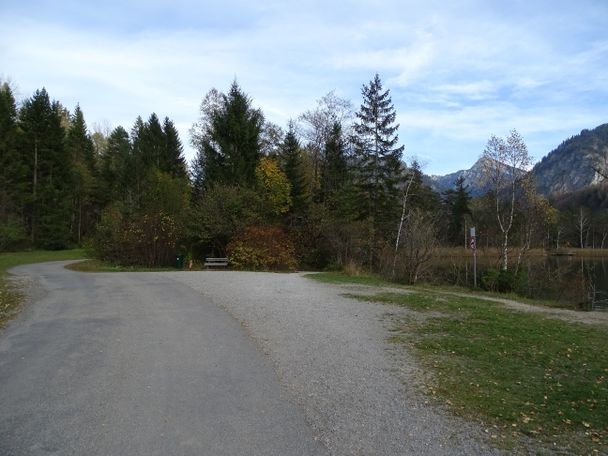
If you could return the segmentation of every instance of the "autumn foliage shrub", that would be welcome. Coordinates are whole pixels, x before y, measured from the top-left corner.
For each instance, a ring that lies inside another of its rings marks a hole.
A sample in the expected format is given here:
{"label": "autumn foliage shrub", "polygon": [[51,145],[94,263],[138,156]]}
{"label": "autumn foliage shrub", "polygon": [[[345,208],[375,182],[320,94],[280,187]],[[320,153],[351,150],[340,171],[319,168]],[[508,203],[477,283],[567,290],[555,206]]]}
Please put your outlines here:
{"label": "autumn foliage shrub", "polygon": [[131,219],[124,218],[120,211],[110,206],[103,212],[101,221],[98,225],[96,234],[92,241],[93,254],[98,258],[112,263],[124,265],[138,265],[151,267],[166,266],[172,265],[175,260],[177,233],[178,228],[174,217],[161,211],[155,212],[142,213]]}
{"label": "autumn foliage shrub", "polygon": [[146,193],[140,196],[137,201],[128,201],[111,204],[105,207],[101,214],[101,218],[94,235],[90,242],[90,249],[93,257],[118,265],[156,267],[174,265],[179,242],[184,238],[184,220],[188,210],[188,195],[183,178],[175,177],[159,171],[151,171],[145,176]]}
{"label": "autumn foliage shrub", "polygon": [[231,240],[227,247],[227,254],[231,265],[238,269],[261,270],[297,270],[297,264],[294,245],[281,228],[269,225],[252,225],[244,229]]}

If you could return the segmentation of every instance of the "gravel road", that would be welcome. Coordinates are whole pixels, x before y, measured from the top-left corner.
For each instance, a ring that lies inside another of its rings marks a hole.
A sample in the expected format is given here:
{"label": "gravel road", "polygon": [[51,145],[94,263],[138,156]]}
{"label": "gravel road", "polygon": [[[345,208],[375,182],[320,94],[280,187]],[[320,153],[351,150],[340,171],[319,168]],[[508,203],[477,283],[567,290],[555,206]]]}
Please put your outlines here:
{"label": "gravel road", "polygon": [[16,268],[14,272],[34,286],[33,300],[16,319],[0,333],[0,456],[73,455],[99,456],[274,455],[325,455],[329,452],[319,441],[287,389],[281,385],[269,360],[245,334],[240,324],[206,297],[166,276],[145,273],[93,274],[76,273],[63,268],[64,263],[47,263]]}
{"label": "gravel road", "polygon": [[226,271],[88,274],[64,270],[64,262],[17,267],[13,272],[32,285],[32,299],[18,318],[0,333],[0,456],[43,455],[458,455],[497,454],[483,440],[483,430],[427,403],[420,391],[419,372],[409,354],[402,348],[388,343],[392,314],[405,314],[407,309],[357,301],[342,296],[356,287],[320,284],[300,274],[247,273]]}
{"label": "gravel road", "polygon": [[483,430],[428,404],[419,388],[419,373],[413,360],[404,350],[386,341],[390,335],[391,315],[408,313],[406,309],[386,305],[363,302],[343,297],[345,293],[361,290],[357,287],[322,284],[298,274],[282,274],[215,271],[196,272],[156,273],[159,277],[174,279],[198,291],[203,297],[229,313],[241,323],[251,337],[272,362],[282,384],[286,386],[303,410],[307,421],[332,454],[339,455],[461,455],[496,454],[496,450],[487,446],[481,436]]}

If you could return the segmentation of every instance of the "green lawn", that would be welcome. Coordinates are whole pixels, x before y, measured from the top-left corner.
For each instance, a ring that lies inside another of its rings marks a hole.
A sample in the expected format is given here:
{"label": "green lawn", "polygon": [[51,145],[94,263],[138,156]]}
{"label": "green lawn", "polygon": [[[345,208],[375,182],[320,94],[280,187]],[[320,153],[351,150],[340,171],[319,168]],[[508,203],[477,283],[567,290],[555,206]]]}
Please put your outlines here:
{"label": "green lawn", "polygon": [[606,453],[608,438],[608,328],[566,322],[537,315],[509,310],[500,305],[479,299],[448,296],[431,292],[406,294],[382,293],[375,296],[351,296],[357,299],[395,304],[407,307],[427,318],[411,318],[396,322],[392,341],[413,349],[426,373],[426,393],[447,406],[457,414],[481,421],[493,438],[505,444],[514,445],[520,436],[529,436],[551,448],[554,443],[577,454]]}
{"label": "green lawn", "polygon": [[18,265],[52,261],[76,259],[84,258],[84,251],[80,249],[56,251],[32,251],[22,252],[0,253],[0,326],[4,325],[16,312],[23,299],[23,292],[7,279],[8,269]]}

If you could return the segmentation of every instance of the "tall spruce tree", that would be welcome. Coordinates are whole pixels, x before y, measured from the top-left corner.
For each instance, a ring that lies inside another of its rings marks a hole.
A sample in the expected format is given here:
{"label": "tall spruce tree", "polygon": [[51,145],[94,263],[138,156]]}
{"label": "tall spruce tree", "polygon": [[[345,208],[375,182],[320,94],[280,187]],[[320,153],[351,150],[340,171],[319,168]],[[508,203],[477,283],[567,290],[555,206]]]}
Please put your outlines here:
{"label": "tall spruce tree", "polygon": [[300,133],[306,142],[305,148],[307,152],[311,176],[311,192],[315,201],[323,200],[323,171],[325,167],[325,149],[327,144],[331,139],[333,129],[336,123],[342,126],[350,126],[354,114],[351,100],[338,97],[333,90],[317,101],[317,105],[314,110],[309,110],[300,115],[298,119],[301,125]]}
{"label": "tall spruce tree", "polygon": [[206,134],[201,134],[197,145],[202,156],[199,161],[203,163],[205,187],[209,188],[216,183],[251,186],[255,185],[255,169],[261,155],[260,136],[264,120],[261,111],[252,107],[251,100],[234,81],[227,95],[222,95],[220,106],[212,110]]}
{"label": "tall spruce tree", "polygon": [[17,148],[19,131],[17,127],[17,109],[11,86],[7,83],[2,83],[0,87],[0,251],[11,249],[19,249],[27,246],[28,240],[24,222],[24,213],[25,203],[29,196],[28,190],[27,167],[22,159]]}
{"label": "tall spruce tree", "polygon": [[62,125],[65,109],[56,101],[51,103],[48,93],[44,89],[36,91],[32,97],[24,102],[19,114],[19,124],[22,131],[20,146],[22,157],[28,170],[29,197],[24,210],[32,243],[35,246],[53,249],[67,247],[70,239],[70,216],[72,204],[72,176],[73,162],[65,147],[65,131]]}
{"label": "tall spruce tree", "polygon": [[104,153],[100,158],[100,179],[105,190],[103,204],[105,205],[111,202],[119,201],[128,202],[127,200],[134,191],[134,183],[132,177],[134,173],[131,145],[128,133],[121,125],[112,131],[108,137],[107,146]]}
{"label": "tall spruce tree", "polygon": [[470,207],[471,197],[468,189],[468,185],[464,185],[464,177],[460,176],[455,182],[455,188],[444,191],[442,196],[444,208],[444,212],[447,217],[448,221],[446,236],[447,240],[453,245],[461,245],[466,244],[466,237],[465,228],[466,216],[471,217],[472,213]]}
{"label": "tall spruce tree", "polygon": [[133,204],[137,205],[140,199],[143,189],[142,190],[143,183],[146,173],[146,165],[147,159],[145,158],[146,150],[145,146],[146,142],[145,135],[146,126],[141,116],[138,116],[135,121],[130,133],[131,143],[131,167],[133,184],[132,185],[132,198]]}
{"label": "tall spruce tree", "polygon": [[418,161],[414,159],[406,172],[408,176],[406,180],[413,178],[409,192],[409,201],[408,205],[410,209],[418,209],[424,212],[437,212],[440,208],[440,200],[439,195],[423,182],[423,175],[421,167]]}
{"label": "tall spruce tree", "polygon": [[342,125],[338,122],[334,122],[325,145],[323,166],[322,169],[322,199],[325,200],[331,195],[340,190],[345,182],[347,177],[347,170],[346,149],[342,132]]}
{"label": "tall spruce tree", "polygon": [[292,214],[303,215],[307,210],[310,203],[310,193],[308,187],[304,170],[304,166],[301,147],[295,133],[294,124],[290,121],[288,130],[284,140],[280,156],[282,168],[291,185]]}
{"label": "tall spruce tree", "polygon": [[83,113],[79,105],[77,105],[74,114],[71,118],[66,140],[66,148],[72,163],[73,199],[72,231],[74,241],[80,246],[83,236],[92,231],[96,220],[95,214],[97,210],[95,198],[96,177],[96,162],[94,152],[94,144],[88,132]]}
{"label": "tall spruce tree", "polygon": [[377,73],[373,80],[362,88],[363,101],[356,115],[357,121],[354,126],[354,159],[356,167],[356,181],[362,202],[361,209],[361,218],[367,220],[369,228],[368,262],[370,267],[374,267],[374,261],[377,239],[386,238],[394,228],[394,222],[397,218],[399,210],[398,193],[398,186],[401,176],[401,159],[404,147],[399,145],[397,132],[399,125],[395,124],[396,114],[388,89],[384,90],[379,76]]}
{"label": "tall spruce tree", "polygon": [[358,120],[355,124],[354,151],[357,166],[358,184],[366,200],[367,206],[364,210],[366,215],[376,218],[385,213],[392,211],[397,193],[396,187],[400,177],[400,164],[404,146],[397,146],[398,138],[397,132],[399,125],[395,124],[396,114],[390,95],[390,90],[383,91],[380,78],[377,73],[374,79],[362,88],[363,101],[359,111],[355,114]]}
{"label": "tall spruce tree", "polygon": [[166,116],[163,123],[164,144],[164,148],[160,163],[160,170],[174,177],[187,177],[186,164],[184,156],[183,147],[177,130],[173,122]]}
{"label": "tall spruce tree", "polygon": [[147,170],[153,167],[160,170],[165,165],[164,161],[165,137],[161,124],[158,117],[155,113],[152,113],[144,126],[140,140],[141,140],[141,147],[142,159],[144,166]]}
{"label": "tall spruce tree", "polygon": [[23,179],[22,173],[18,161],[18,157],[16,148],[17,130],[17,110],[15,100],[11,88],[7,83],[0,84],[0,223],[7,222],[9,216],[17,214],[21,211],[18,202],[21,198],[17,187]]}
{"label": "tall spruce tree", "polygon": [[204,192],[205,188],[205,156],[203,152],[199,150],[190,164],[191,195],[191,202],[195,204],[199,202]]}

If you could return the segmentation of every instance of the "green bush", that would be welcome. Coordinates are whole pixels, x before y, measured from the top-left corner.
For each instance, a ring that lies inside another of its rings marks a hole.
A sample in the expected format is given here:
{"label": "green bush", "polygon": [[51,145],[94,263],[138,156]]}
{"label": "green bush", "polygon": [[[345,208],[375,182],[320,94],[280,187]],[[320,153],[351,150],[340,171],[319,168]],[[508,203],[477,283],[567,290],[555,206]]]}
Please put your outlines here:
{"label": "green bush", "polygon": [[7,251],[20,250],[28,246],[28,240],[25,228],[20,220],[14,218],[10,218],[5,222],[0,224],[0,252]]}
{"label": "green bush", "polygon": [[484,290],[503,293],[516,292],[524,291],[523,290],[526,284],[526,271],[522,268],[519,269],[516,274],[512,269],[505,270],[493,268],[486,269],[481,276],[481,286]]}
{"label": "green bush", "polygon": [[91,246],[96,258],[113,263],[128,266],[138,265],[150,267],[169,266],[174,264],[175,259],[178,228],[174,217],[161,211],[150,211],[139,214],[129,219],[125,219],[119,210],[109,206],[103,213]]}
{"label": "green bush", "polygon": [[498,279],[500,274],[500,270],[494,268],[490,268],[486,270],[481,274],[481,279],[480,284],[481,288],[488,291],[497,291],[498,285]]}
{"label": "green bush", "polygon": [[146,192],[137,205],[121,202],[107,206],[103,211],[91,244],[92,249],[96,258],[123,266],[143,266],[147,267],[174,266],[178,243],[184,236],[184,219],[188,211],[187,189],[182,178],[175,178],[161,172],[154,171],[148,173],[145,179]]}

